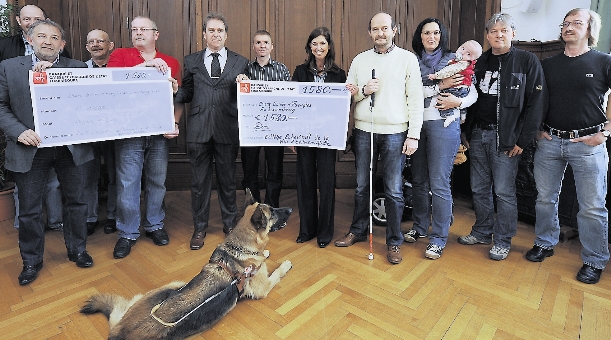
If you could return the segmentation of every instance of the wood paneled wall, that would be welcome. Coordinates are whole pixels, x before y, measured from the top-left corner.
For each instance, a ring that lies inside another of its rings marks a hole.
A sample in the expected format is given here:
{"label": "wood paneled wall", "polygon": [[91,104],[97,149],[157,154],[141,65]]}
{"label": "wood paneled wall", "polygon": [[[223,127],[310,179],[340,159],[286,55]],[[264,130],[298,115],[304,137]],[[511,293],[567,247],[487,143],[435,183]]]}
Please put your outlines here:
{"label": "wood paneled wall", "polygon": [[[136,15],[150,16],[158,25],[160,35],[157,45],[159,51],[174,56],[181,62],[185,55],[198,51],[205,47],[202,32],[204,17],[211,11],[222,12],[229,24],[227,47],[251,59],[254,57],[251,47],[252,34],[259,29],[267,29],[274,39],[273,58],[285,63],[291,71],[305,59],[305,43],[311,30],[322,25],[331,29],[336,49],[336,63],[347,71],[354,56],[372,46],[367,30],[369,20],[376,13],[382,11],[391,14],[397,22],[399,32],[394,41],[400,47],[411,49],[412,35],[419,22],[428,17],[439,17],[448,27],[452,50],[468,39],[474,39],[486,46],[484,28],[485,23],[491,14],[500,10],[500,0],[309,0],[139,0],[98,0],[94,1],[64,0],[12,0],[20,5],[35,4],[45,9],[51,19],[61,24],[67,30],[67,47],[74,59],[87,60],[89,55],[84,46],[87,33],[93,29],[102,29],[108,32],[117,47],[131,47],[129,23]],[[167,183],[169,189],[185,189],[189,187],[190,177],[190,167],[186,153],[186,143],[184,135],[172,141],[170,164]],[[338,151],[337,174],[337,187],[351,187],[355,185],[355,172],[352,153],[345,155]],[[293,187],[295,183],[295,156],[287,152],[285,159],[285,187]],[[241,171],[239,166],[237,177],[241,180]]]}

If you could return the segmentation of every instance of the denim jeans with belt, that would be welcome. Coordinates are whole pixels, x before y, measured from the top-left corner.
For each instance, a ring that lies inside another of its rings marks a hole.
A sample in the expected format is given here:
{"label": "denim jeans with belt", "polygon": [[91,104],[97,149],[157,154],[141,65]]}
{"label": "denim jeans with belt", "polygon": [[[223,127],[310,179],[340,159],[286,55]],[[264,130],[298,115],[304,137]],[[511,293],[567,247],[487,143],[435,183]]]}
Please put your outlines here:
{"label": "denim jeans with belt", "polygon": [[605,143],[595,146],[590,146],[580,142],[575,143],[568,140],[553,136],[551,141],[544,138],[538,141],[534,161],[534,175],[538,192],[536,203],[536,219],[535,228],[536,234],[535,245],[547,249],[551,249],[558,243],[560,230],[558,215],[559,196],[566,167],[570,164],[573,171],[579,208],[577,216],[577,223],[579,231],[579,238],[583,247],[581,253],[583,263],[587,264],[595,268],[604,269],[609,260],[608,237],[608,212],[606,206],[608,155]]}
{"label": "denim jeans with belt", "polygon": [[169,153],[169,141],[161,135],[149,136],[115,140],[117,195],[117,229],[119,238],[136,239],[140,236],[139,228],[141,220],[140,209],[141,181],[144,181],[144,193],[145,217],[143,221],[143,227],[148,232],[163,228],[165,215],[164,200],[166,190],[165,183]]}
{"label": "denim jeans with belt", "polygon": [[[459,122],[455,120],[447,127],[443,126],[444,120],[423,121],[418,149],[411,157],[411,162],[413,193],[413,229],[422,235],[429,235],[430,243],[444,248],[446,244],[451,221],[453,200],[451,190],[450,179],[456,155],[460,141],[460,127]],[[432,228],[429,234],[428,230],[432,220]]]}
{"label": "denim jeans with belt", "polygon": [[[405,165],[405,155],[401,152],[407,136],[407,131],[394,134],[373,134],[373,156],[374,162],[373,171],[375,175],[378,157],[384,166],[383,174],[387,219],[386,242],[387,246],[400,246],[404,240],[400,225],[404,206],[404,199],[402,191],[403,183],[402,171]],[[369,193],[369,173],[371,154],[370,133],[357,129],[353,129],[355,161],[357,172],[357,187],[355,191],[355,208],[350,231],[357,235],[366,235],[368,226],[370,206]]]}
{"label": "denim jeans with belt", "polygon": [[[469,153],[471,158],[470,177],[476,221],[472,228],[471,234],[480,240],[488,242],[494,237],[494,245],[509,249],[511,245],[511,238],[516,235],[518,213],[515,181],[517,173],[520,156],[510,157],[503,152],[497,150],[497,136],[495,130],[486,130],[476,127],[471,136]],[[493,189],[495,194],[497,215],[495,220],[494,210]]]}

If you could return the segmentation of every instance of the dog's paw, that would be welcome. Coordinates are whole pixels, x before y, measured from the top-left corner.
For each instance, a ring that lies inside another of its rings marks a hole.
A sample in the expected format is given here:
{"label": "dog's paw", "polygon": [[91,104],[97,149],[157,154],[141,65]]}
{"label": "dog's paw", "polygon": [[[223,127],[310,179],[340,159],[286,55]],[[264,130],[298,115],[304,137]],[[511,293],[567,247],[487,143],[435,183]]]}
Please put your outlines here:
{"label": "dog's paw", "polygon": [[269,258],[270,254],[269,249],[268,251],[267,249],[263,251],[263,255],[265,258]]}
{"label": "dog's paw", "polygon": [[292,268],[292,264],[289,260],[286,260],[280,265],[279,269],[285,274]]}

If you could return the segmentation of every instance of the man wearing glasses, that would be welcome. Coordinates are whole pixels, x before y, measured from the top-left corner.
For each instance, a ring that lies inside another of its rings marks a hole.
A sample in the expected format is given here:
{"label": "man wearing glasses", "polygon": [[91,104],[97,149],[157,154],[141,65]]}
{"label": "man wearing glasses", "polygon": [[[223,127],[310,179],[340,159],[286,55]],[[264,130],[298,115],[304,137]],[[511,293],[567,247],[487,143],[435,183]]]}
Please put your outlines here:
{"label": "man wearing glasses", "polygon": [[[145,217],[143,221],[147,237],[151,238],[156,245],[161,246],[169,244],[168,233],[163,229],[165,214],[163,203],[165,192],[165,183],[169,153],[169,139],[178,136],[178,122],[182,113],[183,105],[175,105],[175,130],[162,135],[146,136],[115,140],[117,196],[117,217],[116,224],[119,239],[115,246],[113,253],[114,258],[123,258],[128,255],[140,234],[139,228],[141,220],[140,215],[140,200],[142,176],[144,176],[145,203]],[[165,74],[170,70],[173,79],[180,79],[180,67],[178,61],[174,58],[156,51],[156,42],[159,36],[156,24],[148,17],[135,17],[131,24],[132,48],[120,48],[111,53],[107,67],[154,67],[160,72]]]}
{"label": "man wearing glasses", "polygon": [[568,12],[560,26],[560,38],[565,44],[564,52],[544,60],[542,64],[549,91],[549,107],[544,116],[542,130],[537,135],[538,143],[534,161],[534,175],[538,192],[536,203],[536,215],[534,247],[526,253],[526,258],[536,263],[554,254],[554,247],[559,241],[558,201],[566,166],[570,164],[573,171],[579,208],[577,223],[582,246],[581,257],[583,264],[576,277],[579,281],[590,284],[597,283],[609,259],[608,238],[608,212],[606,206],[608,156],[605,142],[611,133],[611,108],[603,106],[605,93],[611,88],[611,56],[592,49],[597,43],[601,27],[601,17],[589,9],[576,8]]}
{"label": "man wearing glasses", "polygon": [[[85,180],[85,198],[87,202],[87,225],[88,235],[93,234],[98,224],[98,184],[101,173],[101,157],[103,156],[107,171],[108,177],[107,220],[103,231],[107,234],[113,233],[116,229],[116,180],[115,161],[114,140],[91,143],[94,150],[94,161],[86,163]],[[114,49],[114,42],[110,41],[109,35],[104,30],[94,29],[87,34],[86,47],[92,58],[86,62],[89,68],[106,67],[109,60],[111,51]]]}
{"label": "man wearing glasses", "polygon": [[[546,100],[545,80],[540,62],[533,53],[517,49],[511,43],[515,35],[514,19],[506,13],[495,13],[486,24],[486,37],[491,47],[478,58],[475,68],[476,86],[478,93],[477,103],[469,107],[464,131],[466,135],[462,143],[469,148],[471,158],[470,179],[476,220],[469,235],[458,237],[458,242],[463,245],[486,244],[493,244],[489,252],[489,259],[500,261],[508,257],[511,246],[512,238],[516,235],[518,214],[515,182],[520,156],[523,150],[534,138],[540,124]],[[496,218],[493,192],[496,198]]]}

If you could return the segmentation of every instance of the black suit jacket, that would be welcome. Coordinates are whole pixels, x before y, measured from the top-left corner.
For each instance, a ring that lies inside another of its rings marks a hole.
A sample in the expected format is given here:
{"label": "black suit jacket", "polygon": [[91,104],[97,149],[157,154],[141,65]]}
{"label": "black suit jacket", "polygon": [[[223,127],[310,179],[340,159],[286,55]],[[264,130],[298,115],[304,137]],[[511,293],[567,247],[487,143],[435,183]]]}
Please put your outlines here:
{"label": "black suit jacket", "polygon": [[[309,64],[302,64],[297,66],[293,74],[292,81],[305,82],[314,82],[314,75],[309,69]],[[340,68],[336,65],[332,65],[334,66],[327,72],[325,79],[325,83],[345,83],[347,78],[344,70]]]}
{"label": "black suit jacket", "polygon": [[[35,130],[28,71],[32,69],[32,56],[22,56],[13,58],[0,62],[0,127],[8,138],[5,155],[5,169],[17,172],[25,172],[29,171],[38,148],[34,146],[28,146],[17,142],[18,136],[27,129]],[[72,154],[75,164],[79,165],[93,159],[93,151],[89,144],[68,145]],[[83,62],[67,58],[60,57],[59,62],[53,66],[57,68],[85,68],[88,66]]]}
{"label": "black suit jacket", "polygon": [[[13,36],[0,39],[0,62],[7,59],[13,58],[19,56],[24,56],[25,52],[25,45],[21,33]],[[60,54],[60,56],[68,58],[70,57],[68,53],[65,48]]]}
{"label": "black suit jacket", "polygon": [[216,142],[226,144],[239,144],[239,134],[237,114],[237,85],[235,81],[238,74],[245,73],[249,61],[244,57],[227,49],[227,60],[221,75],[219,79],[212,79],[209,75],[204,63],[205,49],[185,57],[182,84],[176,95],[175,102],[192,103],[189,111],[187,129],[187,142],[204,143],[213,138]]}

